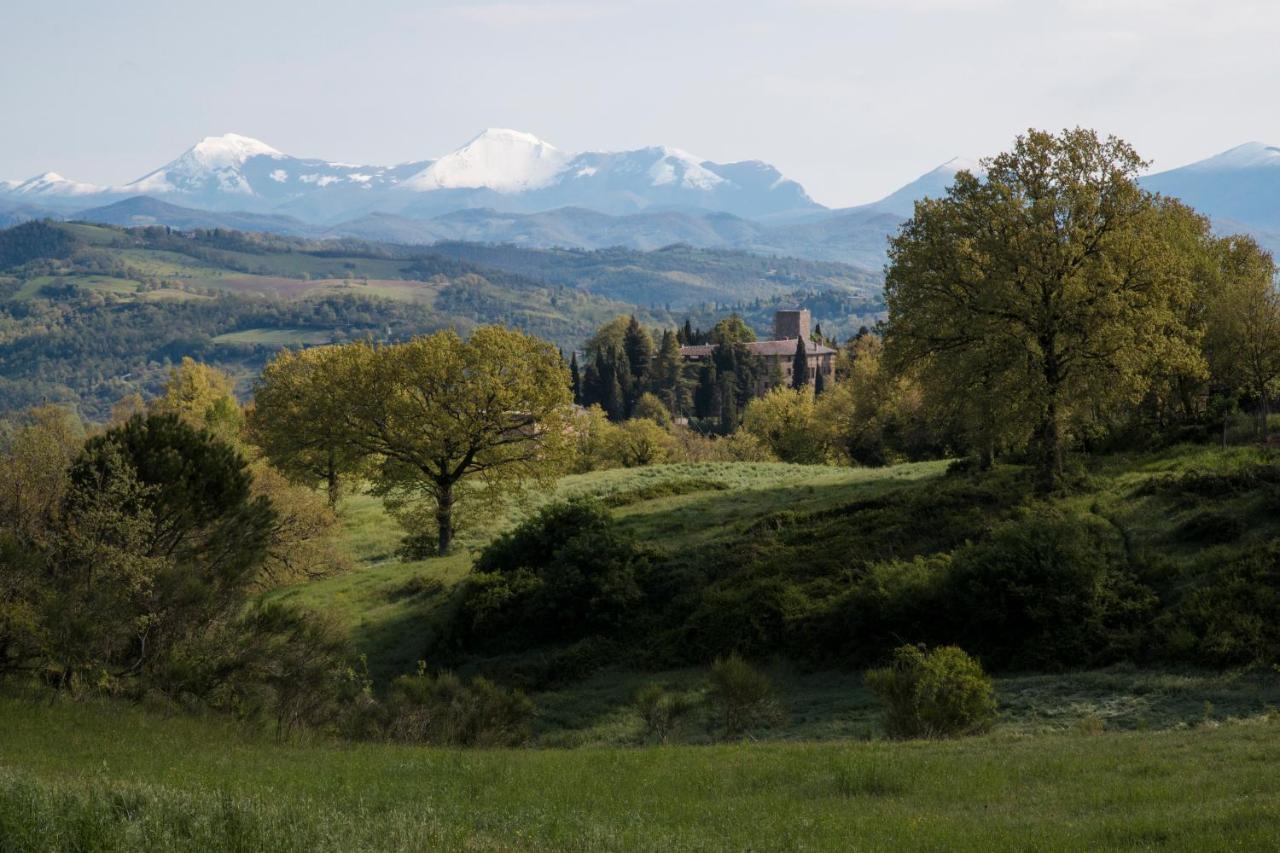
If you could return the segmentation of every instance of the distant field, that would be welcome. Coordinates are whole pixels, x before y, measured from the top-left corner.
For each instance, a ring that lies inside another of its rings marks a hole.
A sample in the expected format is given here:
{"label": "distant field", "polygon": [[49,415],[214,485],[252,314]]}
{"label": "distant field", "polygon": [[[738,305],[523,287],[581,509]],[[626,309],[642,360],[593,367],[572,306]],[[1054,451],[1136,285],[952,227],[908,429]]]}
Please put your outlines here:
{"label": "distant field", "polygon": [[7,850],[242,850],[305,851],[464,849],[475,850],[711,850],[784,849],[939,850],[1272,849],[1280,832],[1280,724],[1265,719],[1167,732],[988,737],[941,743],[849,742],[571,750],[453,750],[380,745],[281,744],[219,720],[164,716],[127,707],[0,699],[0,848]]}
{"label": "distant field", "polygon": [[327,330],[277,328],[253,329],[216,336],[211,340],[215,344],[243,344],[277,346],[307,346],[324,344],[332,341],[332,332]]}

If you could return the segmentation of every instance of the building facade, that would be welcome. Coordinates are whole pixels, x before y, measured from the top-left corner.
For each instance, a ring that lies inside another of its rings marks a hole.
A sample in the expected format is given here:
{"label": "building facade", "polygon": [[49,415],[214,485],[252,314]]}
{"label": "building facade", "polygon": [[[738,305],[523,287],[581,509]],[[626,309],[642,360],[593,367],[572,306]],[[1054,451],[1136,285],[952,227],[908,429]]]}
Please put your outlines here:
{"label": "building facade", "polygon": [[[764,361],[768,368],[756,391],[760,395],[776,384],[790,385],[793,378],[794,362],[799,340],[804,339],[811,385],[820,371],[823,376],[824,387],[831,388],[835,381],[835,365],[837,350],[809,340],[811,317],[808,309],[788,309],[776,311],[774,321],[774,339],[744,344],[747,350]],[[717,345],[712,344],[681,346],[681,357],[687,361],[698,362],[710,359]]]}

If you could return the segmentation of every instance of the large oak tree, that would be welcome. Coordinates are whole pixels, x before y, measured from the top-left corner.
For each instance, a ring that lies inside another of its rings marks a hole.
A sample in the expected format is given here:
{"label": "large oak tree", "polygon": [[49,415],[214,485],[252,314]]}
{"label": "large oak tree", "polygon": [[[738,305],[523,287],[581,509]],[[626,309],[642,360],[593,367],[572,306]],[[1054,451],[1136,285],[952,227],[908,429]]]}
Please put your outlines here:
{"label": "large oak tree", "polygon": [[1193,292],[1188,260],[1168,238],[1163,222],[1172,207],[1140,189],[1135,180],[1144,163],[1127,143],[1078,128],[1057,135],[1033,130],[1017,139],[1012,150],[984,161],[985,179],[961,171],[945,197],[917,202],[914,215],[891,242],[886,284],[888,354],[896,365],[918,368],[926,388],[946,387],[982,406],[972,421],[989,431],[1029,439],[1036,458],[1037,484],[1041,491],[1056,489],[1061,479],[1063,450],[1068,430],[1116,404],[1137,399],[1146,390],[1154,364],[1196,363],[1199,356],[1194,333],[1181,321]]}
{"label": "large oak tree", "polygon": [[548,483],[563,470],[570,442],[565,419],[571,404],[567,373],[558,352],[549,344],[534,337],[500,327],[480,327],[465,341],[451,330],[393,345],[352,344],[340,348],[330,391],[337,399],[348,441],[378,461],[373,475],[375,490],[403,506],[424,502],[430,507],[440,555],[449,553],[456,527],[455,509],[460,500],[501,499],[534,483]]}

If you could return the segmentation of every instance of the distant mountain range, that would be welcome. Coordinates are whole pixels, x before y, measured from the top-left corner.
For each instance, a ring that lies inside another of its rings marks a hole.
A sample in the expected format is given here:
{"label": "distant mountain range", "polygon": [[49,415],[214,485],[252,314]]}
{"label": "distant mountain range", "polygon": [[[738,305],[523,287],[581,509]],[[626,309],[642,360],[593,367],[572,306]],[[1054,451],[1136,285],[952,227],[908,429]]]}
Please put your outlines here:
{"label": "distant mountain range", "polygon": [[73,181],[52,172],[27,180],[0,185],[0,195],[52,207],[78,209],[141,195],[196,209],[292,215],[312,223],[333,223],[376,212],[428,217],[461,209],[486,208],[507,212],[532,213],[568,206],[581,206],[618,216],[657,207],[730,212],[738,216],[758,217],[821,209],[796,182],[787,179],[773,167],[758,161],[718,164],[665,145],[622,152],[566,153],[527,133],[491,128],[444,157],[389,166],[357,165],[293,157],[255,139],[233,134],[206,138],[169,163],[121,187],[100,187]]}
{"label": "distant mountain range", "polygon": [[[50,172],[25,181],[0,182],[0,226],[36,217],[75,218],[117,225],[159,224],[179,228],[226,228],[314,237],[353,237],[410,244],[464,241],[543,247],[652,249],[676,243],[845,262],[878,271],[885,259],[885,241],[911,213],[915,200],[942,195],[960,169],[978,170],[976,160],[952,159],[875,203],[833,210],[814,202],[800,185],[760,160],[721,165],[664,145],[621,152],[567,153],[527,133],[492,128],[443,157],[389,166],[366,166],[292,157],[260,141],[235,134],[206,138],[173,161],[121,187],[97,187]],[[1251,142],[1197,163],[1144,177],[1144,187],[1183,199],[1212,218],[1219,232],[1249,232],[1274,251],[1280,249],[1280,148]]]}

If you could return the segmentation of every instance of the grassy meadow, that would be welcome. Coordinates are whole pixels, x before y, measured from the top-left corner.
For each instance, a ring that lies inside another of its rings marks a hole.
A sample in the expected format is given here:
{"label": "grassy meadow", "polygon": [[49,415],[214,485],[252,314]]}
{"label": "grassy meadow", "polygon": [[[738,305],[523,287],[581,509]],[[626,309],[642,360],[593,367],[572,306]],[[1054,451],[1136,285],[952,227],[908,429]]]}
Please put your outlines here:
{"label": "grassy meadow", "polygon": [[[307,733],[279,742],[269,730],[163,705],[53,700],[43,693],[0,698],[0,848],[8,850],[287,850],[416,849],[547,850],[793,849],[930,850],[1267,849],[1280,835],[1280,679],[1272,668],[1219,671],[1122,666],[1067,673],[998,673],[999,720],[991,734],[957,741],[901,743],[884,740],[879,707],[857,671],[811,671],[778,659],[764,664],[784,702],[784,721],[732,743],[717,742],[710,720],[694,714],[671,747],[649,744],[633,697],[649,681],[696,694],[706,690],[705,669],[646,672],[606,666],[584,678],[532,694],[536,709],[530,749],[466,750],[332,741]],[[448,558],[404,562],[396,553],[401,533],[372,496],[351,494],[341,506],[352,569],[342,574],[277,590],[270,596],[326,613],[351,635],[378,689],[412,669],[443,625],[477,549],[543,500],[595,494],[644,542],[661,553],[695,555],[874,496],[938,488],[946,462],[867,469],[744,463],[679,464],[566,476],[552,493],[464,530],[459,551]],[[1122,527],[1129,543],[1190,567],[1277,532],[1278,521],[1251,493],[1225,496],[1210,509],[1248,521],[1240,540],[1211,548],[1191,547],[1180,532],[1205,506],[1172,504],[1149,483],[1178,473],[1242,470],[1266,457],[1263,450],[1186,447],[1150,454],[1098,458],[1082,475],[1084,484],[1067,500]]]}
{"label": "grassy meadow", "polygon": [[1062,733],[1035,737],[1007,734],[942,743],[843,742],[670,747],[469,751],[379,745],[281,744],[216,720],[162,716],[142,710],[10,698],[0,701],[0,838],[6,850],[418,850],[422,849],[535,850],[809,849],[928,850],[1268,849],[1280,832],[1280,725],[1267,719],[1155,733]]}

